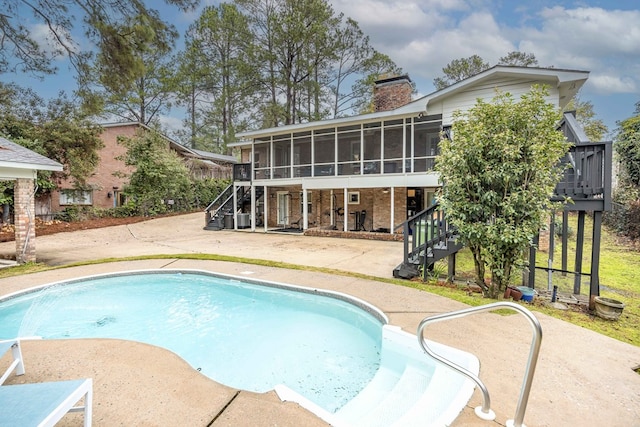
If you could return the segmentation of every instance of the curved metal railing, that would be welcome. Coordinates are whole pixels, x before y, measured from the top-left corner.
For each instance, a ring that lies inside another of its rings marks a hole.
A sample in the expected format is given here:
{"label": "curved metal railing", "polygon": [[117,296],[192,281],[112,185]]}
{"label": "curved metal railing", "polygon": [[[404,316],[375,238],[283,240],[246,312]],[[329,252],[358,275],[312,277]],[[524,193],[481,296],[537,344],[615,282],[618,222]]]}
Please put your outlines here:
{"label": "curved metal railing", "polygon": [[473,381],[479,388],[483,396],[483,404],[475,409],[476,415],[483,419],[490,420],[495,419],[495,414],[490,408],[490,398],[488,390],[479,377],[466,369],[435,353],[430,349],[424,337],[424,330],[427,324],[466,316],[472,314],[494,310],[498,308],[509,308],[522,314],[528,319],[533,331],[533,337],[523,383],[515,413],[514,420],[507,420],[507,426],[522,427],[527,404],[540,348],[542,336],[542,331],[539,321],[528,309],[518,304],[510,302],[497,302],[490,304],[432,316],[423,319],[418,326],[417,333],[419,343],[423,350],[431,357]]}

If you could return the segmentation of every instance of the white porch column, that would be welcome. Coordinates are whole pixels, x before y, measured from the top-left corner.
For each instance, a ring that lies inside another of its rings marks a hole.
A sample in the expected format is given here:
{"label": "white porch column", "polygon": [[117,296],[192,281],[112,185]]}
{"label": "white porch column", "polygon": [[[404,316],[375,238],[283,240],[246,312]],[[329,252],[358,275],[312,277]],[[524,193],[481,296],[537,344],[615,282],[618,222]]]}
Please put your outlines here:
{"label": "white porch column", "polygon": [[332,188],[330,191],[330,223],[333,227],[337,225],[337,222],[334,222],[334,218],[336,206],[335,208],[334,203],[334,191]]}
{"label": "white porch column", "polygon": [[253,232],[255,231],[256,211],[256,196],[255,187],[252,183],[250,188],[251,200],[251,205],[250,203],[251,209],[250,221],[251,223],[251,231]]}
{"label": "white porch column", "polygon": [[308,227],[308,194],[307,189],[303,187],[302,191],[303,213],[303,230],[306,230]]}
{"label": "white porch column", "polygon": [[35,235],[35,206],[34,179],[17,178],[14,184],[14,199],[16,256],[16,261],[21,264],[36,261]]}
{"label": "white porch column", "polygon": [[390,233],[393,234],[394,232],[394,226],[395,206],[395,189],[394,187],[390,187]]}
{"label": "white porch column", "polygon": [[264,188],[263,199],[264,199],[263,210],[263,224],[264,232],[266,233],[268,229],[268,221],[269,203],[269,199],[268,188],[265,184]]}
{"label": "white porch column", "polygon": [[344,216],[343,227],[343,231],[346,232],[348,231],[348,214],[349,216],[348,207],[348,188],[344,188],[343,196]]}
{"label": "white porch column", "polygon": [[238,204],[237,193],[238,186],[234,181],[233,188],[233,212],[234,226],[234,230],[237,230],[237,222],[238,224],[237,217],[237,208]]}

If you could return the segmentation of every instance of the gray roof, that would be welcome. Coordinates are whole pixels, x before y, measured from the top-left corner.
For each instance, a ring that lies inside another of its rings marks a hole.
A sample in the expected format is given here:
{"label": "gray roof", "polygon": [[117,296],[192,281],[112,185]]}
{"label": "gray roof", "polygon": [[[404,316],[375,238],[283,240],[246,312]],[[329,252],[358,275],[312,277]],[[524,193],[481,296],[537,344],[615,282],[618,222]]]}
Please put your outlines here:
{"label": "gray roof", "polygon": [[63,165],[57,162],[4,138],[0,137],[0,167],[18,169],[42,170],[59,171],[63,171]]}
{"label": "gray roof", "polygon": [[236,157],[232,156],[215,153],[199,150],[191,148],[190,150],[197,154],[202,158],[217,161],[230,163],[234,164],[238,163],[238,159]]}
{"label": "gray roof", "polygon": [[239,162],[236,157],[194,149],[180,144],[175,141],[169,139],[171,147],[176,150],[180,151],[185,154],[186,157],[190,157],[195,158],[202,160],[208,160],[219,163],[221,162],[235,164]]}
{"label": "gray roof", "polygon": [[[221,162],[235,164],[239,162],[237,158],[233,156],[209,152],[188,147],[174,140],[166,135],[161,134],[161,136],[170,142],[171,147],[184,153],[186,153],[192,157],[204,160],[210,160],[216,162]],[[130,121],[126,122],[102,123],[98,125],[104,128],[127,126],[138,126],[147,130],[153,130],[150,127],[142,123]]]}

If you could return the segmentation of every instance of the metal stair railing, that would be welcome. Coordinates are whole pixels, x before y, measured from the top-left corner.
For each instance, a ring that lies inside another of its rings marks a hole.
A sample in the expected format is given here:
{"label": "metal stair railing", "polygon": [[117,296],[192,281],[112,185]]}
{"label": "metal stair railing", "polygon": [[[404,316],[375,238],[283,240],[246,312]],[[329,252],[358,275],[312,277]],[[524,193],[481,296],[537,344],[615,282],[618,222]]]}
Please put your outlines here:
{"label": "metal stair railing", "polygon": [[[209,224],[211,220],[219,214],[221,210],[228,206],[233,200],[233,184],[230,184],[223,192],[219,194],[214,201],[209,204],[205,210],[205,226]],[[239,191],[243,187],[239,187]]]}
{"label": "metal stair railing", "polygon": [[495,420],[495,413],[490,408],[490,398],[488,390],[479,377],[466,369],[435,353],[430,349],[424,337],[424,330],[428,324],[450,319],[454,319],[481,312],[491,311],[497,308],[509,308],[519,312],[524,315],[532,326],[533,334],[532,342],[526,367],[524,379],[517,405],[514,419],[506,422],[506,427],[524,427],[523,421],[529,396],[541,344],[542,334],[541,326],[537,318],[526,308],[511,302],[498,302],[433,316],[423,319],[418,326],[417,333],[419,344],[430,357],[463,375],[474,382],[480,390],[483,396],[483,405],[475,408],[476,415],[485,420]]}
{"label": "metal stair railing", "polygon": [[[403,226],[404,242],[404,263],[407,264],[418,258],[423,251],[424,253],[424,267],[427,267],[427,253],[429,248],[433,248],[437,245],[444,246],[448,245],[448,240],[455,236],[455,231],[446,219],[444,212],[439,208],[439,204],[435,204],[430,207],[409,218],[396,228],[396,230]],[[409,234],[413,236],[409,240]]]}

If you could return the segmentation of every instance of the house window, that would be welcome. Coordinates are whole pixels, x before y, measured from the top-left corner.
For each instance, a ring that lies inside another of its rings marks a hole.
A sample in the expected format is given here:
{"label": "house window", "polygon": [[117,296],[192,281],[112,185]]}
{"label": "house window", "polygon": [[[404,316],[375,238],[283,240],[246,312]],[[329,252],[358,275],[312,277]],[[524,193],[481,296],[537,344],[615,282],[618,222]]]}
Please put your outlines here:
{"label": "house window", "polygon": [[74,190],[68,189],[66,190],[60,190],[60,196],[59,203],[61,206],[66,205],[92,205],[92,190]]}
{"label": "house window", "polygon": [[356,191],[352,192],[348,192],[347,197],[348,195],[348,204],[360,204],[360,193],[359,191]]}
{"label": "house window", "polygon": [[[307,194],[307,213],[310,214],[312,213],[312,201],[311,194],[310,190]],[[301,191],[300,196],[300,214],[303,215],[304,213],[303,193]]]}

